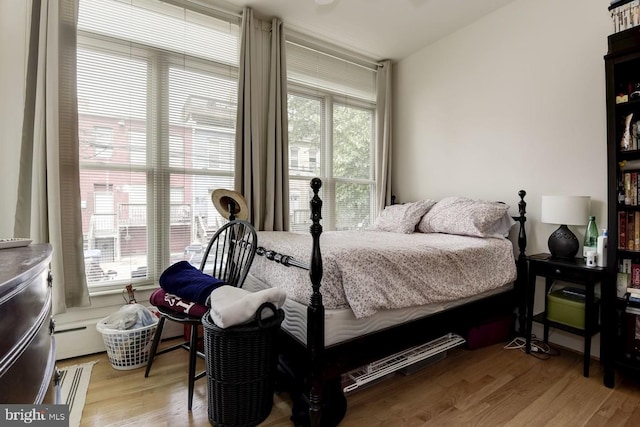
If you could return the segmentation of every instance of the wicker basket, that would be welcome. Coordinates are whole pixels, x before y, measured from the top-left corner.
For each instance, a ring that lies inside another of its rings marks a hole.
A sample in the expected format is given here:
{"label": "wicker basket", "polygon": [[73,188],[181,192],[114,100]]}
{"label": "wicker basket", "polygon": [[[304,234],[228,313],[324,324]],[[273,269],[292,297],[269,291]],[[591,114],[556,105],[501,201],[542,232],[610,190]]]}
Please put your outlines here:
{"label": "wicker basket", "polygon": [[[270,414],[273,404],[274,383],[277,365],[277,343],[280,326],[284,318],[284,312],[275,308],[272,303],[265,303],[258,309],[255,320],[250,323],[222,329],[213,323],[207,313],[203,318],[208,396],[208,412],[210,424],[218,426],[254,426],[265,420]],[[271,309],[276,314],[260,321],[263,309]]]}
{"label": "wicker basket", "polygon": [[102,335],[107,352],[109,360],[113,368],[119,370],[130,370],[146,366],[149,355],[151,341],[156,331],[157,323],[133,329],[124,330],[120,330],[108,328],[105,324],[108,317],[97,323],[96,328]]}

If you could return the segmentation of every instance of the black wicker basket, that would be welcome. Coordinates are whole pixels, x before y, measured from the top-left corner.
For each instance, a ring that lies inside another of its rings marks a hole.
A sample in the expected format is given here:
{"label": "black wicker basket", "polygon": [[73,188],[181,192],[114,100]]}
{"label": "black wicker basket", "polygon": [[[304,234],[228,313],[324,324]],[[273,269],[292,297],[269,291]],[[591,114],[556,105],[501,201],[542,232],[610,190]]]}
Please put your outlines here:
{"label": "black wicker basket", "polygon": [[[284,312],[270,303],[264,303],[257,309],[255,320],[246,324],[224,328],[216,326],[207,313],[203,318],[208,398],[208,414],[211,424],[217,426],[255,426],[265,420],[270,414],[273,404],[274,386],[278,354],[277,343],[280,326],[284,318]],[[274,315],[262,320],[262,312],[265,308],[272,310]]]}

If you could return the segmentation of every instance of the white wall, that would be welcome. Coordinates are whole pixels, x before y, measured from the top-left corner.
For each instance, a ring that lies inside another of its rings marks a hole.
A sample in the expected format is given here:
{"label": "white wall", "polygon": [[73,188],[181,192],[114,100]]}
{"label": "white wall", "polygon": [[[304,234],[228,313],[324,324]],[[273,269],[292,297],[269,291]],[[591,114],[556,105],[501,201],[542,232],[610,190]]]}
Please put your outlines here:
{"label": "white wall", "polygon": [[17,192],[17,173],[20,154],[19,150],[22,130],[22,120],[24,101],[24,92],[26,65],[26,56],[29,30],[27,25],[31,11],[30,2],[23,0],[0,0],[0,52],[0,97],[0,145],[1,149],[0,162],[1,179],[0,190],[0,198],[2,205],[0,212],[0,238],[13,237],[14,215]]}
{"label": "white wall", "polygon": [[[527,212],[528,254],[548,251],[546,242],[549,235],[557,226],[540,223],[540,196],[544,194],[589,195],[592,199],[591,213],[596,216],[599,230],[606,227],[606,134],[604,56],[607,50],[607,38],[612,28],[607,0],[516,0],[473,24],[399,62],[395,67],[393,175],[392,191],[403,201],[459,195],[509,202],[515,215],[518,189],[527,190]],[[582,349],[582,339],[568,336],[563,344]],[[586,227],[571,227],[581,241]],[[599,354],[597,344],[592,354]],[[537,288],[537,296],[544,292]],[[542,300],[537,298],[537,308]]]}

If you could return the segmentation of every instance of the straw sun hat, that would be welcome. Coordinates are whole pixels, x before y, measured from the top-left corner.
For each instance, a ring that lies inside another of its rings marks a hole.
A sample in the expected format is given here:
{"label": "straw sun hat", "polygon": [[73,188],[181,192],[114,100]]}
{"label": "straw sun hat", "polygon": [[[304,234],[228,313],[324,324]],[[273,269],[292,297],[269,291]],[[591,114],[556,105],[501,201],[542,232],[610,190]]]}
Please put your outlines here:
{"label": "straw sun hat", "polygon": [[232,205],[235,219],[244,220],[248,220],[249,212],[247,204],[243,196],[238,192],[225,189],[217,189],[212,192],[211,198],[214,205],[217,210],[224,218],[229,219],[230,215],[230,205]]}

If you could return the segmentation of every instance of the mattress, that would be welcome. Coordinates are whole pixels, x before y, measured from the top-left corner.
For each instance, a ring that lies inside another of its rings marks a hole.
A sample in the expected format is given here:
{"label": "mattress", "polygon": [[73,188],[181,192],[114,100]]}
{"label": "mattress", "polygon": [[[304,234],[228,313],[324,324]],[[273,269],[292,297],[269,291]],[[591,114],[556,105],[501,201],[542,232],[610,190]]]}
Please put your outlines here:
{"label": "mattress", "polygon": [[[434,304],[444,304],[487,292],[514,281],[516,276],[516,269],[512,242],[503,238],[482,238],[436,233],[415,233],[407,234],[373,231],[330,231],[322,234],[320,244],[322,254],[323,268],[321,291],[326,309],[350,309],[356,318],[365,318],[378,312]],[[294,267],[287,267],[257,255],[250,270],[253,277],[267,284],[284,289],[288,299],[306,305],[311,294],[309,271]],[[281,254],[292,256],[298,261],[308,265],[312,246],[311,236],[307,233],[266,232],[262,231],[258,233],[258,245]]]}
{"label": "mattress", "polygon": [[[413,320],[431,315],[472,301],[481,299],[513,289],[513,282],[487,291],[480,294],[457,300],[389,310],[381,310],[370,317],[356,318],[351,308],[325,309],[325,343],[326,347],[390,327],[402,324]],[[307,343],[307,305],[288,298],[283,307],[285,318],[281,327],[302,343]],[[253,292],[267,288],[270,286],[250,274],[246,278],[243,288]]]}

